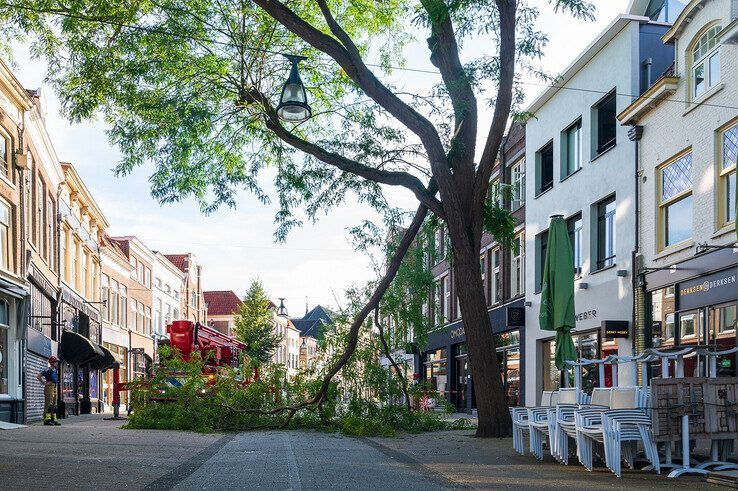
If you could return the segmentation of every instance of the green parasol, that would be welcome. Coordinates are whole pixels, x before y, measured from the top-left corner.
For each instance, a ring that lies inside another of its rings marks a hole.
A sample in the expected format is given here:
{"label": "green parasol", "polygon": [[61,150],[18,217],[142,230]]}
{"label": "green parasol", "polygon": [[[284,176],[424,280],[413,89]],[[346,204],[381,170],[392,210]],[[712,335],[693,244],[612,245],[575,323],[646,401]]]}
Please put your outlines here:
{"label": "green parasol", "polygon": [[575,327],[574,292],[574,271],[572,246],[569,236],[566,223],[559,214],[552,217],[548,235],[548,242],[542,279],[541,301],[539,319],[541,329],[546,330],[556,331],[555,346],[555,364],[558,369],[562,369],[566,360],[576,361],[577,354],[570,331]]}

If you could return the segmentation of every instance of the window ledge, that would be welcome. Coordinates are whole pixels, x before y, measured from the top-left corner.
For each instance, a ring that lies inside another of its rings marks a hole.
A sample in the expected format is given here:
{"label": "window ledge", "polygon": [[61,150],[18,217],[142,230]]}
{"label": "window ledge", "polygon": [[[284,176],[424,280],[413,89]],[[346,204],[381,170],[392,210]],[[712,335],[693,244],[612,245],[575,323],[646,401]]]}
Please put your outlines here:
{"label": "window ledge", "polygon": [[9,178],[4,175],[0,173],[0,180],[1,180],[6,184],[12,188],[14,190],[16,190],[17,189],[16,184],[13,183]]}
{"label": "window ledge", "polygon": [[567,180],[582,170],[582,169],[581,165],[580,167],[564,177],[559,181],[562,182],[563,182]]}
{"label": "window ledge", "polygon": [[712,239],[716,239],[727,234],[735,234],[735,222],[733,221],[728,223],[714,233],[711,237]]}
{"label": "window ledge", "polygon": [[689,239],[668,247],[664,249],[654,256],[653,260],[657,260],[685,250],[693,247],[695,244],[694,240]]}
{"label": "window ledge", "polygon": [[709,89],[703,94],[696,99],[689,103],[682,116],[685,116],[694,110],[699,107],[705,102],[719,92],[724,88],[724,84],[721,83]]}
{"label": "window ledge", "polygon": [[613,144],[592,158],[591,157],[590,163],[593,163],[604,155],[608,153],[617,146],[617,143],[613,143]]}
{"label": "window ledge", "polygon": [[535,195],[534,199],[537,199],[547,193],[553,189],[553,185],[552,185],[546,189],[541,191],[537,194]]}
{"label": "window ledge", "polygon": [[617,263],[613,263],[613,264],[596,270],[591,272],[590,274],[592,275],[600,273],[608,270],[613,269],[617,267]]}

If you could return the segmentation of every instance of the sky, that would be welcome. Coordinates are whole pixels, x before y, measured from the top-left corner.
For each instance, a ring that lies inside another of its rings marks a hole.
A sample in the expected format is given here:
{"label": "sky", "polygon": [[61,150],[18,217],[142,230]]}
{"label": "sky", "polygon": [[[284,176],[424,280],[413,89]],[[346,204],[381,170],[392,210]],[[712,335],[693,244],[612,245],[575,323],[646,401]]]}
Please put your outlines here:
{"label": "sky", "polygon": [[[262,204],[245,192],[240,192],[235,209],[223,207],[209,215],[203,215],[193,199],[174,204],[160,205],[150,196],[148,178],[153,167],[140,167],[129,176],[118,178],[111,171],[121,156],[105,135],[106,124],[99,120],[72,125],[59,114],[59,103],[52,91],[44,83],[47,67],[43,60],[31,59],[26,49],[20,45],[13,54],[18,65],[12,68],[20,82],[28,89],[41,88],[47,109],[47,127],[60,159],[73,163],[110,223],[109,235],[135,235],[151,249],[167,253],[193,252],[203,266],[204,290],[234,290],[240,297],[244,294],[252,278],[259,278],[272,298],[284,297],[289,314],[300,317],[306,308],[320,304],[340,310],[344,289],[352,284],[359,284],[373,278],[369,258],[352,250],[347,227],[355,226],[368,217],[365,211],[350,201],[314,223],[307,223],[291,232],[284,244],[273,241],[275,206]],[[538,26],[550,39],[540,66],[551,74],[560,73],[616,15],[626,11],[628,0],[595,0],[597,10],[595,22],[574,20],[565,15],[554,15],[547,0],[530,0],[542,10]],[[418,90],[433,83],[433,75],[396,70],[389,80],[397,86]],[[431,69],[424,38],[422,32],[415,43],[409,45],[405,54],[407,68]],[[393,205],[414,209],[417,205],[409,192],[393,191],[388,194]],[[539,84],[526,85],[526,97],[529,102],[544,89]],[[485,47],[482,40],[467,43],[464,48],[466,54]],[[491,118],[489,111],[480,113],[480,128],[487,126]],[[261,181],[267,191],[273,189],[266,173]],[[480,103],[480,112],[486,108]]]}

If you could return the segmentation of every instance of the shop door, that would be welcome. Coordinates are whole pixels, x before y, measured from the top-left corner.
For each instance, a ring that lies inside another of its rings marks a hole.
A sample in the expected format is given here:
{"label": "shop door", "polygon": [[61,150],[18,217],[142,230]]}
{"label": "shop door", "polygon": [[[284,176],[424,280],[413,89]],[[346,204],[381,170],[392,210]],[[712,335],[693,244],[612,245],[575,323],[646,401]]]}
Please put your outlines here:
{"label": "shop door", "polygon": [[467,406],[468,384],[468,357],[465,355],[456,358],[456,376],[457,380],[455,396],[455,406],[458,411],[465,411]]}
{"label": "shop door", "polygon": [[[736,304],[728,304],[709,308],[707,314],[707,342],[717,350],[721,351],[730,349],[736,346]],[[719,356],[716,360],[716,373],[718,377],[736,377],[736,358],[735,354]],[[704,375],[709,375],[709,367],[706,360]]]}

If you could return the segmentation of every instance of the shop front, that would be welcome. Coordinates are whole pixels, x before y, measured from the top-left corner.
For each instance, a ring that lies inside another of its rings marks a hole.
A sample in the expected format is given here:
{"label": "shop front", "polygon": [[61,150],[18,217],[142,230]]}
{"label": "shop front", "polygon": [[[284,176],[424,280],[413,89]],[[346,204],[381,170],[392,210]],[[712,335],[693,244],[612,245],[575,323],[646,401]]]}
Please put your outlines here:
{"label": "shop front", "polygon": [[[457,411],[471,413],[476,407],[476,401],[471,370],[472,361],[469,357],[463,319],[445,327],[429,333],[427,346],[421,355],[422,372],[421,377],[436,391],[441,399],[454,406]],[[503,386],[510,406],[519,405],[522,400],[522,379],[521,335],[524,321],[524,301],[521,299],[489,311]]]}
{"label": "shop front", "polygon": [[[738,292],[738,252],[731,247],[704,253],[660,271],[645,275],[645,287],[648,293],[650,311],[647,320],[647,346],[663,350],[683,346],[704,346],[719,350],[726,350],[736,346],[736,327]],[[684,376],[689,377],[707,376],[708,367],[704,358],[696,355],[684,359]],[[732,354],[720,357],[717,361],[718,376],[736,376],[736,355]],[[652,363],[649,373],[651,377],[661,377],[660,362]],[[670,366],[670,376],[674,375],[674,367]]]}
{"label": "shop front", "polygon": [[[128,332],[111,325],[104,323],[102,327],[102,337],[103,341],[102,346],[110,352],[115,360],[119,365],[119,380],[122,382],[128,382],[128,348],[130,341]],[[113,391],[113,373],[111,369],[102,374],[102,402],[104,411],[112,411]],[[127,393],[123,390],[120,395],[121,399],[121,404],[125,407],[127,403]]]}
{"label": "shop front", "polygon": [[28,300],[27,291],[23,286],[0,278],[0,421],[15,423],[23,423],[25,419],[23,392],[23,345],[25,337],[26,321]]}
{"label": "shop front", "polygon": [[48,368],[48,357],[58,354],[59,329],[56,315],[58,290],[53,284],[35,265],[31,264],[28,277],[30,282],[30,308],[26,338],[25,385],[25,394],[26,416],[28,421],[42,420],[44,403],[43,386],[36,380],[36,374]]}
{"label": "shop front", "polygon": [[93,413],[102,411],[102,406],[100,380],[101,372],[90,364],[91,360],[103,354],[100,347],[101,339],[101,324],[99,311],[72,291],[63,287],[59,311],[60,323],[63,331],[69,331],[78,335],[84,339],[71,338],[80,343],[84,344],[85,339],[89,342],[94,352],[81,354],[77,357],[68,359],[61,355],[60,374],[61,386],[60,411],[64,417],[68,415],[76,415]]}

